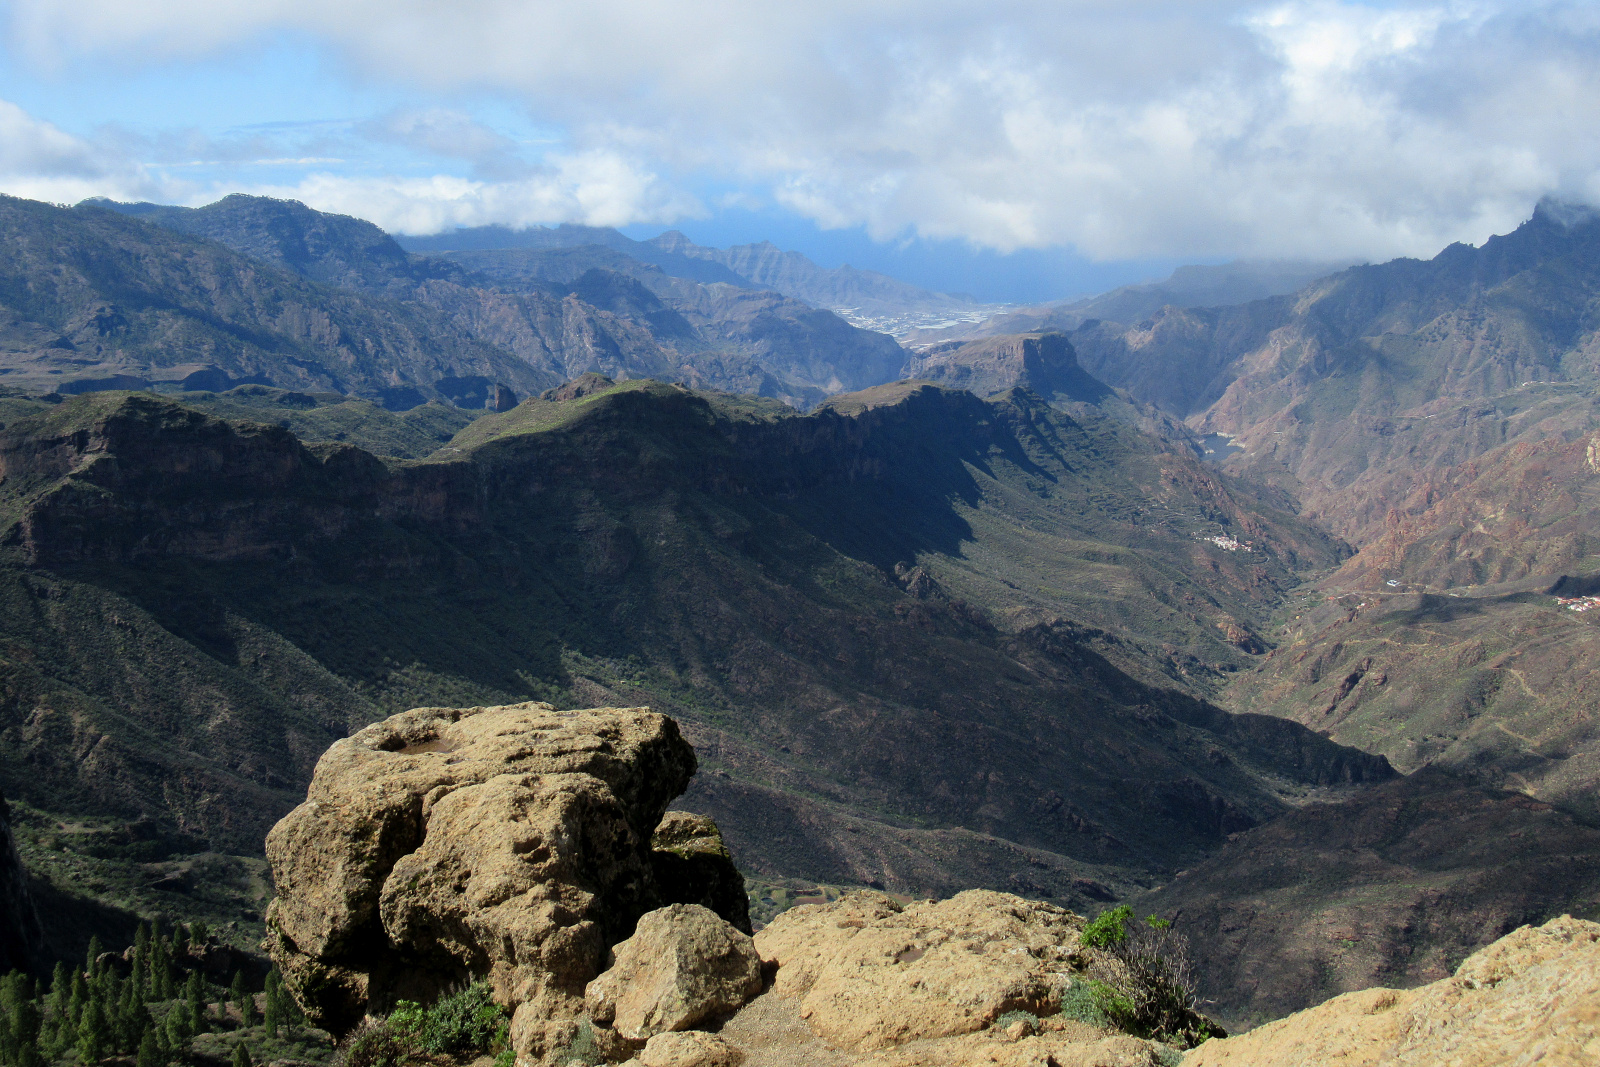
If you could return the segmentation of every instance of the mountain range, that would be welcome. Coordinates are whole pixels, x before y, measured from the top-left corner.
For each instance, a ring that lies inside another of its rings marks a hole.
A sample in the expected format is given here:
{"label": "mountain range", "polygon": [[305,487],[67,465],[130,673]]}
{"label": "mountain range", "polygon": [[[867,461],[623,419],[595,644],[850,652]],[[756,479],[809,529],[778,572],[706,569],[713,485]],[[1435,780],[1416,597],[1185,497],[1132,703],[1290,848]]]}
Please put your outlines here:
{"label": "mountain range", "polygon": [[[704,767],[683,804],[715,816],[756,892],[861,885],[918,895],[989,885],[1091,911],[1124,899],[1191,929],[1224,1021],[1257,1022],[1373,981],[1414,986],[1519,923],[1600,908],[1600,743],[1591,727],[1600,589],[1596,328],[1600,219],[1551,203],[1511,234],[1419,259],[1329,271],[1317,263],[1201,270],[1045,317],[902,346],[816,305],[857,283],[761,246],[709,251],[672,234],[644,243],[604,230],[458,231],[427,244],[289,202],[234,196],[205,208],[2,201],[0,467],[0,776],[24,862],[69,894],[70,827],[97,821],[105,855],[172,865],[209,850],[244,871],[329,742],[376,718],[420,704],[652,705],[680,720]],[[155,909],[146,885],[117,907]],[[883,300],[915,297],[868,279]]]}
{"label": "mountain range", "polygon": [[696,244],[674,229],[646,241],[635,241],[613,229],[565,224],[554,228],[539,227],[517,230],[496,226],[460,229],[432,236],[398,238],[406,250],[457,259],[472,252],[475,263],[492,262],[496,253],[518,250],[528,253],[563,253],[568,256],[603,255],[601,249],[658,269],[667,276],[703,283],[772,290],[817,308],[837,311],[859,325],[941,319],[951,316],[982,317],[994,309],[966,295],[933,292],[877,272],[850,267],[822,268],[801,253],[782,250],[768,241],[719,249]]}

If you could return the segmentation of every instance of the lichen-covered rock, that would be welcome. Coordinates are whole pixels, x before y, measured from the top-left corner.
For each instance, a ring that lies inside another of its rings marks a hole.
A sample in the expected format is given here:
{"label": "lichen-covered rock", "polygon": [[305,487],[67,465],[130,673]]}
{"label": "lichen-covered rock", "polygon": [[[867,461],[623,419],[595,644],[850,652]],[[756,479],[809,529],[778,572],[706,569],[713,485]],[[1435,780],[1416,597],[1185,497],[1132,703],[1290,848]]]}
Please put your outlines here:
{"label": "lichen-covered rock", "polygon": [[558,711],[548,704],[529,703],[492,708],[415,708],[333,744],[319,762],[306,801],[274,827],[266,842],[279,896],[268,912],[268,945],[290,988],[315,1022],[340,1033],[369,1013],[386,1011],[399,998],[427,1001],[470,977],[488,976],[498,1001],[513,1007],[512,1041],[522,1062],[542,1060],[573,1039],[586,985],[601,972],[609,946],[629,935],[639,915],[658,905],[649,841],[669,801],[683,791],[695,769],[694,753],[670,719],[641,708]]}
{"label": "lichen-covered rock", "polygon": [[643,1067],[737,1067],[741,1060],[740,1054],[718,1036],[700,1031],[665,1032],[650,1038],[637,1060]]}
{"label": "lichen-covered rock", "polygon": [[1304,1064],[1338,1063],[1342,1067],[1489,1067],[1536,1063],[1543,1067],[1587,1067],[1600,1062],[1600,925],[1564,916],[1537,927],[1523,927],[1470,956],[1451,977],[1408,991],[1377,988],[1349,993],[1236,1037],[1206,1042],[1184,1059],[1185,1067],[1297,1067]]}
{"label": "lichen-covered rock", "polygon": [[996,892],[972,890],[942,902],[922,901],[903,907],[883,894],[853,894],[837,905],[812,905],[785,912],[755,937],[762,956],[779,964],[775,990],[801,999],[801,1013],[820,1037],[835,1047],[865,1051],[892,1047],[909,1041],[969,1033],[990,1027],[1004,1012],[1025,1011],[1037,1016],[1054,1014],[1083,961],[1077,943],[1085,921],[1063,908]]}
{"label": "lichen-covered rock", "polygon": [[694,904],[674,904],[642,916],[632,937],[614,947],[614,964],[586,987],[585,1008],[594,1022],[609,1026],[629,1041],[643,1041],[667,1032],[685,1030],[707,1020],[737,1011],[762,989],[761,960],[750,937],[705,907]]}
{"label": "lichen-covered rock", "polygon": [[664,903],[691,903],[706,906],[747,934],[753,933],[749,915],[749,901],[742,876],[734,864],[715,822],[708,816],[679,811],[667,811],[656,829],[652,841],[652,863],[660,896]]}

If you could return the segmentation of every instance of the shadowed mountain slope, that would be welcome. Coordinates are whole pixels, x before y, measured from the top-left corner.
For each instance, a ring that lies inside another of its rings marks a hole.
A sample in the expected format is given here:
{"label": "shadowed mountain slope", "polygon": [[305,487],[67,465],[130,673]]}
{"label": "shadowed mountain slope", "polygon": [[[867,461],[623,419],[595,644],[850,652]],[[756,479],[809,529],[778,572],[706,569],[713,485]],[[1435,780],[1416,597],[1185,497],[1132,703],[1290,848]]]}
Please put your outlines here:
{"label": "shadowed mountain slope", "polygon": [[1216,854],[1163,887],[1132,902],[1137,909],[1172,917],[1201,950],[1203,986],[1216,1003],[1215,1013],[1232,1029],[1267,1021],[1349,991],[1377,985],[1406,989],[1448,976],[1470,952],[1524,924],[1537,924],[1562,914],[1590,915],[1600,911],[1600,831],[1521,793],[1489,790],[1433,769],[1381,785],[1343,802],[1312,805],[1237,836]]}
{"label": "shadowed mountain slope", "polygon": [[[652,383],[627,383],[567,401],[533,401],[479,420],[427,463],[386,463],[347,445],[306,447],[281,427],[219,421],[155,397],[100,392],[9,423],[0,438],[10,563],[3,572],[5,789],[41,805],[153,815],[220,844],[247,849],[303,788],[313,760],[333,737],[396,708],[548,697],[560,702],[650,703],[681,718],[711,770],[688,801],[718,816],[746,867],[756,872],[944,891],[963,884],[1017,885],[1079,901],[1197,856],[1312,790],[1387,777],[1388,765],[1272,717],[1229,715],[1197,698],[1129,674],[1216,670],[1236,655],[1214,615],[1250,622],[1306,557],[1326,562],[1333,548],[1287,518],[1254,513],[1191,457],[1152,449],[1126,427],[1075,421],[1018,392],[993,404],[923,386],[857,401],[858,414],[777,415]],[[1078,604],[1076,582],[1146,584],[1173,603],[1146,619],[1112,602]],[[1194,538],[1221,514],[1254,527],[1254,563]],[[1025,587],[1033,572],[1001,569],[1016,543],[1045,546],[1061,587]],[[1158,522],[1131,523],[1121,496],[1144,479],[1172,513]],[[1065,611],[1121,623],[1115,632],[1068,622]]]}

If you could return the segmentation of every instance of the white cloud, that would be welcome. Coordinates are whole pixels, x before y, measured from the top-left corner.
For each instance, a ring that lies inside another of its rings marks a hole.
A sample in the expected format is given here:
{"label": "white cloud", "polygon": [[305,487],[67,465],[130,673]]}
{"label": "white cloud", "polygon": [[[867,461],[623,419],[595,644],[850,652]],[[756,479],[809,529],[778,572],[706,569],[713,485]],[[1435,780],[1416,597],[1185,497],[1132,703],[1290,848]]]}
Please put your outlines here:
{"label": "white cloud", "polygon": [[[701,213],[701,205],[620,156],[599,151],[554,158],[528,176],[514,181],[494,181],[442,176],[419,178],[358,177],[322,172],[290,185],[272,184],[234,187],[234,191],[299,200],[315,209],[363,217],[392,232],[426,234],[457,227],[499,223],[517,227],[575,222],[597,226],[620,226],[641,218],[674,219]],[[189,199],[198,203],[215,198],[210,192]]]}
{"label": "white cloud", "polygon": [[151,188],[151,182],[135,167],[103,152],[92,145],[34,117],[10,101],[0,100],[0,189],[13,195],[55,202],[74,202],[90,195],[137,195]]}
{"label": "white cloud", "polygon": [[1376,5],[1318,0],[1250,4],[1220,0],[1007,0],[981,5],[943,0],[589,0],[342,0],[12,0],[14,41],[41,64],[185,59],[282,31],[311,35],[342,51],[355,71],[429,92],[496,92],[570,132],[564,152],[535,169],[497,133],[444,106],[384,116],[365,134],[473,164],[472,177],[384,181],[331,174],[307,180],[306,193],[415,226],[461,221],[605,220],[667,220],[696,206],[673,187],[704,179],[776,199],[827,226],[861,225],[882,238],[910,231],[1003,249],[1071,244],[1095,256],[1235,254],[1318,256],[1429,254],[1452,239],[1478,240],[1514,225],[1543,193],[1600,198],[1600,22],[1594,4],[1488,0],[1423,0]]}

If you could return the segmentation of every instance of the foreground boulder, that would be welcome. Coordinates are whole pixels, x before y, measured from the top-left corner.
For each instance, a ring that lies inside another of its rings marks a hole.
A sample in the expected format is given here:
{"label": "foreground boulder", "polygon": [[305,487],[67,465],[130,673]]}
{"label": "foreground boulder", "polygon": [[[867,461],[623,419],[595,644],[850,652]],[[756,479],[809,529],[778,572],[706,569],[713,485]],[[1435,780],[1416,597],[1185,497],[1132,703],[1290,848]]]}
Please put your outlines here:
{"label": "foreground boulder", "polygon": [[1235,1038],[1207,1042],[1183,1061],[1186,1067],[1299,1067],[1304,1064],[1338,1063],[1341,1067],[1481,1067],[1536,1063],[1544,1067],[1589,1067],[1600,1062],[1600,925],[1564,916],[1539,927],[1523,927],[1468,957],[1451,977],[1408,991],[1377,988],[1348,993]]}
{"label": "foreground boulder", "polygon": [[645,1041],[659,1034],[685,1030],[707,1020],[734,1013],[762,988],[761,960],[750,937],[708,909],[696,904],[674,904],[643,916],[632,937],[615,947],[613,966],[587,986],[585,1004],[588,1015],[596,1023],[608,1025],[628,1041]]}
{"label": "foreground boulder", "polygon": [[[585,987],[605,969],[609,948],[631,935],[640,916],[674,900],[658,883],[651,841],[669,801],[683,791],[695,770],[695,754],[671,720],[642,708],[559,711],[546,703],[485,708],[420,708],[372,725],[330,747],[318,764],[306,801],[273,827],[266,844],[279,896],[268,911],[268,947],[293,993],[315,1023],[341,1034],[404,999],[427,1003],[475,978],[487,977],[499,1002],[514,1009],[510,1034],[520,1062],[552,1062],[579,1030]],[[738,876],[722,850],[722,881]],[[715,827],[697,824],[700,839],[715,835]]]}
{"label": "foreground boulder", "polygon": [[[1086,920],[1066,909],[1000,892],[971,890],[942,902],[922,901],[903,906],[885,893],[855,893],[833,904],[805,906],[786,911],[755,936],[757,949],[778,970],[771,991],[745,1012],[775,1016],[752,1032],[775,1029],[786,1011],[797,1015],[829,1055],[848,1054],[834,1062],[914,1065],[976,1063],[1142,1065],[1161,1063],[1176,1053],[1168,1044],[1124,1033],[1094,1006],[1114,961],[1081,943]],[[722,1031],[738,1047],[744,1039],[743,1014]],[[1208,1021],[1193,1013],[1183,1022],[1190,1033],[1213,1030]],[[1184,1043],[1180,1034],[1161,1037]]]}

